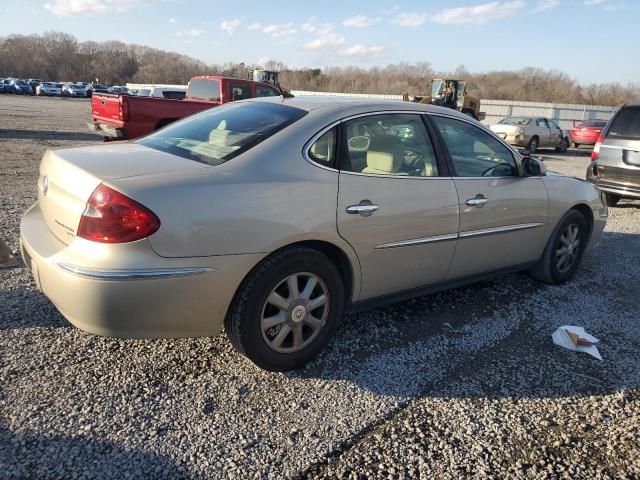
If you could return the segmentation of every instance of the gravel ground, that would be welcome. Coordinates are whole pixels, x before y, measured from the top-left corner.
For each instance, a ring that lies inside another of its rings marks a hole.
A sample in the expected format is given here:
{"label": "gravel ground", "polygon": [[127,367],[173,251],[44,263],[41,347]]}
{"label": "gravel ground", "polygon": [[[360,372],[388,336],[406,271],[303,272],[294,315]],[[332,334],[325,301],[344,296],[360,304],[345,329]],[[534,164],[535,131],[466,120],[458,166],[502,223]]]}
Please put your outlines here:
{"label": "gravel ground", "polygon": [[[273,478],[294,477],[411,478],[504,477],[543,478],[640,478],[640,347],[639,296],[640,202],[625,202],[612,210],[602,244],[586,255],[575,281],[560,287],[546,287],[520,274],[347,317],[330,349],[305,370],[286,374],[264,373],[233,351],[226,337],[153,341],[109,339],[88,335],[70,326],[36,288],[25,268],[0,271],[0,478]],[[0,235],[13,249],[17,249],[19,217],[34,200],[38,163],[45,149],[99,141],[85,131],[89,106],[86,100],[21,97],[0,95]],[[600,339],[601,361],[554,346],[549,335],[562,324],[579,324]],[[587,150],[544,156],[550,169],[582,177],[589,160]]]}

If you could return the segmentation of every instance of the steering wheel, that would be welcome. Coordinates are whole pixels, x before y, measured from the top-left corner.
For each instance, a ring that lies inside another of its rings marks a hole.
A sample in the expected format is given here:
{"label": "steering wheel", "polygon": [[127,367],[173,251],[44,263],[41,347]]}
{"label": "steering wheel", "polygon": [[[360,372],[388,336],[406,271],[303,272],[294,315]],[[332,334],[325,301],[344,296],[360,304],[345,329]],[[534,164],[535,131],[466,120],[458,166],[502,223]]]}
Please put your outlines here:
{"label": "steering wheel", "polygon": [[482,172],[481,176],[493,176],[493,174],[498,167],[504,167],[504,166],[508,167],[510,172],[512,171],[512,167],[510,164],[506,163],[503,162],[488,168]]}

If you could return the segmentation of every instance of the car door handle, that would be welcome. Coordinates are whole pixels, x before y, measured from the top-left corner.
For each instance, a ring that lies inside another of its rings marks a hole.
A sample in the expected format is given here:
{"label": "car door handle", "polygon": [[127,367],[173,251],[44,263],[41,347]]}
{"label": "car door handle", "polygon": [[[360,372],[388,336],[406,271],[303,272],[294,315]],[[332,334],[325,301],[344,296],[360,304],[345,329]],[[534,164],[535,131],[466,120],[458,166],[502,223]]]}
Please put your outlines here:
{"label": "car door handle", "polygon": [[359,214],[363,216],[369,216],[379,209],[379,206],[371,203],[371,202],[363,200],[357,205],[348,206],[345,211],[350,214]]}
{"label": "car door handle", "polygon": [[469,199],[466,200],[466,204],[470,206],[482,207],[485,204],[489,201],[488,198],[487,198],[480,194],[479,193],[476,197]]}

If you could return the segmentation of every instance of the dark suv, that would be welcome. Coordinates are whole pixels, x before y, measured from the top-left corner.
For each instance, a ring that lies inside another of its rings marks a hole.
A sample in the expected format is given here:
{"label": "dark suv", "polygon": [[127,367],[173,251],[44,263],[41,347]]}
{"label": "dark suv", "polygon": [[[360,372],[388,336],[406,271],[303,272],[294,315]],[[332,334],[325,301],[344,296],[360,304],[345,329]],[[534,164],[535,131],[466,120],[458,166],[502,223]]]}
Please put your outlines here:
{"label": "dark suv", "polygon": [[587,170],[587,180],[599,187],[606,195],[606,201],[608,206],[615,206],[621,198],[640,199],[640,103],[625,104],[619,109],[603,130],[594,147],[592,155],[592,161]]}

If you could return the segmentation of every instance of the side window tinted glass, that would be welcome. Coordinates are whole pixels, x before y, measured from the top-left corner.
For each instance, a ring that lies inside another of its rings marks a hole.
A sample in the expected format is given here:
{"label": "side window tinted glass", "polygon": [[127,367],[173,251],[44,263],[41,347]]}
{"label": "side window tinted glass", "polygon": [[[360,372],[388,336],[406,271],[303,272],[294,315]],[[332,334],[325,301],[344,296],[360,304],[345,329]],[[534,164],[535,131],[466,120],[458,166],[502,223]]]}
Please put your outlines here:
{"label": "side window tinted glass", "polygon": [[274,89],[269,87],[261,86],[256,86],[256,97],[262,97],[279,96],[280,94]]}
{"label": "side window tinted glass", "polygon": [[537,119],[536,121],[536,125],[543,128],[548,128],[548,127],[547,123],[545,119]]}
{"label": "side window tinted glass", "polygon": [[332,128],[319,137],[310,147],[308,153],[309,158],[315,162],[327,166],[334,166],[336,157],[336,134],[337,128]]}
{"label": "side window tinted glass", "polygon": [[376,175],[413,176],[438,176],[439,172],[433,147],[422,119],[421,115],[401,114],[389,114],[360,117],[343,123],[344,155],[341,161],[341,170]]}
{"label": "side window tinted glass", "polygon": [[232,84],[231,89],[232,101],[242,100],[244,99],[251,98],[251,90],[249,84]]}
{"label": "side window tinted glass", "polygon": [[640,107],[627,107],[620,111],[615,117],[609,130],[607,137],[613,137],[637,139],[640,138]]}
{"label": "side window tinted glass", "polygon": [[432,118],[443,138],[453,162],[457,176],[464,177],[499,176],[518,176],[515,160],[510,150],[490,134],[479,128],[466,122],[444,117],[433,116]]}

